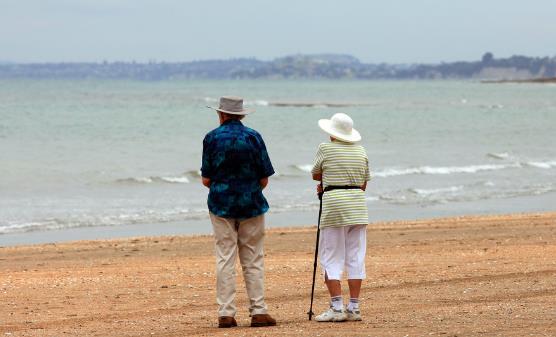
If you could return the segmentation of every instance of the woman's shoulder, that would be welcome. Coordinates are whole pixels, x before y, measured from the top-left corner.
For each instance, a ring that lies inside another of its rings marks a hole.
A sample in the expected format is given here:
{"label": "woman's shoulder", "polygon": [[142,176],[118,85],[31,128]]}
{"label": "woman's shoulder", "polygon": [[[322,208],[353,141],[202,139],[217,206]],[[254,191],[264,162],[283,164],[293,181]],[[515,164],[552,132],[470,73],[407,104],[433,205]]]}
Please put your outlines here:
{"label": "woman's shoulder", "polygon": [[318,151],[326,151],[330,152],[335,151],[362,154],[366,155],[366,150],[363,145],[358,144],[354,144],[331,142],[324,142],[318,145]]}
{"label": "woman's shoulder", "polygon": [[331,143],[327,142],[323,142],[318,145],[318,150],[321,151],[325,150],[329,148]]}

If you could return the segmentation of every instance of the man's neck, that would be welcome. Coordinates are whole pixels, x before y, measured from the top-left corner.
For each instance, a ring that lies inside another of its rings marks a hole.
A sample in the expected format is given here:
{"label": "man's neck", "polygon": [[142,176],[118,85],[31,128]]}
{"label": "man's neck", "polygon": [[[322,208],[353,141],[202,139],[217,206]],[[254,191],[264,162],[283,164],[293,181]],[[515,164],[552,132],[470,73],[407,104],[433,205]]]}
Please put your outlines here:
{"label": "man's neck", "polygon": [[233,118],[235,117],[230,118],[227,114],[220,112],[218,112],[219,120],[220,125],[222,125],[230,121],[237,121],[241,123],[240,120],[243,118]]}
{"label": "man's neck", "polygon": [[224,119],[220,119],[220,125],[221,125],[232,122],[240,122],[241,124],[240,120],[231,118],[222,118]]}

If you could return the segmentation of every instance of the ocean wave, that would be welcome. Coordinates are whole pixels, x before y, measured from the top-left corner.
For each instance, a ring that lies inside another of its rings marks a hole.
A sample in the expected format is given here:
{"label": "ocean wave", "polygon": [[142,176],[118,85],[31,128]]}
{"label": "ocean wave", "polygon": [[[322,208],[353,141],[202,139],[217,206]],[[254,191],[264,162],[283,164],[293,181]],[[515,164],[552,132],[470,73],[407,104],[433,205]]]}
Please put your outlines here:
{"label": "ocean wave", "polygon": [[507,199],[519,197],[535,196],[550,193],[556,192],[556,184],[537,184],[517,186],[499,186],[490,181],[482,181],[469,184],[434,188],[411,188],[394,192],[390,192],[384,195],[380,195],[380,200],[391,204],[408,205],[412,204],[417,205],[431,205],[458,202],[472,202],[484,200],[501,199]]}
{"label": "ocean wave", "polygon": [[[314,102],[298,101],[270,101],[263,99],[256,99],[252,100],[245,100],[243,104],[247,107],[252,106],[262,106],[285,107],[298,107],[321,108],[332,108],[351,107],[356,107],[369,106],[373,105],[369,103],[351,102],[326,102],[318,101]],[[213,104],[219,102],[219,98],[211,97],[203,97],[203,101],[208,104]]]}
{"label": "ocean wave", "polygon": [[479,108],[488,109],[503,109],[504,107],[504,105],[500,104],[479,104],[478,106]]}
{"label": "ocean wave", "polygon": [[[259,99],[257,100],[252,100],[244,101],[244,105],[248,107],[249,106],[267,106],[271,104],[266,100]],[[219,101],[219,98],[209,97],[204,97],[203,100],[206,103],[211,103],[211,104],[220,102]]]}
{"label": "ocean wave", "polygon": [[219,102],[219,99],[217,98],[209,97],[205,97],[203,98],[204,102],[208,103],[212,103]]}
{"label": "ocean wave", "polygon": [[352,107],[371,106],[371,104],[367,103],[340,102],[287,102],[268,102],[268,105],[275,107],[299,107],[322,108],[331,108],[348,107]]}
{"label": "ocean wave", "polygon": [[487,171],[500,170],[510,168],[517,168],[521,166],[518,162],[513,164],[486,164],[480,165],[458,166],[434,167],[430,166],[426,166],[407,168],[391,168],[377,171],[373,173],[374,176],[379,177],[385,177],[409,175],[419,174],[444,175],[462,173],[476,173],[482,171]]}
{"label": "ocean wave", "polygon": [[270,104],[268,101],[264,100],[255,100],[251,101],[245,101],[244,104],[246,106],[269,106]]}
{"label": "ocean wave", "polygon": [[110,215],[84,214],[73,216],[39,219],[31,221],[16,222],[14,221],[4,224],[0,224],[0,234],[6,234],[65,229],[91,227],[113,226],[158,223],[165,223],[177,221],[197,220],[206,218],[208,213],[207,209],[176,209],[174,210],[146,210],[138,212],[130,212]]}
{"label": "ocean wave", "polygon": [[[484,171],[493,171],[529,167],[545,169],[549,169],[556,168],[556,160],[544,161],[512,162],[503,164],[484,164],[460,166],[424,166],[401,168],[389,168],[379,169],[372,172],[372,176],[383,178],[408,175],[434,175],[467,174],[471,174]],[[295,164],[290,166],[296,172],[310,173],[313,165],[309,164]],[[509,159],[513,157],[508,153],[489,153],[487,156],[498,159]],[[284,174],[286,177],[288,174]]]}
{"label": "ocean wave", "polygon": [[292,165],[292,167],[298,170],[303,172],[310,173],[312,169],[313,165],[309,164],[298,164],[296,165]]}
{"label": "ocean wave", "polygon": [[550,161],[533,161],[525,162],[524,164],[528,166],[537,168],[546,169],[556,168],[556,160],[552,160]]}
{"label": "ocean wave", "polygon": [[274,213],[282,213],[290,211],[311,211],[318,210],[319,206],[318,201],[306,201],[304,202],[299,201],[295,202],[279,203],[274,203],[270,208],[269,212]]}
{"label": "ocean wave", "polygon": [[[533,168],[548,169],[556,168],[556,160],[550,160],[548,161],[532,161],[524,162],[514,161],[505,163],[493,164],[464,165],[460,166],[424,166],[376,169],[378,170],[370,172],[373,177],[386,178],[409,175],[439,175],[462,174],[472,174],[485,171],[494,171],[508,169],[525,168],[529,167]],[[174,176],[163,176],[135,177],[116,180],[120,183],[134,183],[138,184],[161,183],[171,183],[186,184],[201,177],[201,170],[188,170],[180,175]],[[281,168],[276,168],[274,178],[288,178],[305,176],[312,171],[313,164],[294,164]],[[504,152],[502,153],[489,153],[488,156],[499,159],[507,159],[512,158],[510,154]]]}
{"label": "ocean wave", "polygon": [[504,189],[488,189],[480,191],[473,191],[470,193],[465,193],[460,195],[446,196],[438,200],[442,202],[457,202],[476,201],[494,199],[506,199],[518,197],[523,197],[540,195],[553,192],[556,192],[556,188],[554,186],[534,185],[529,186],[521,186]]}
{"label": "ocean wave", "polygon": [[389,203],[407,205],[411,204],[430,205],[457,202],[468,202],[495,199],[504,199],[517,197],[532,196],[556,192],[556,185],[552,184],[546,185],[540,185],[508,186],[505,187],[497,186],[491,181],[483,181],[470,184],[435,188],[412,188],[395,192],[391,192],[386,195],[381,195],[379,199]]}
{"label": "ocean wave", "polygon": [[187,184],[191,182],[187,176],[151,176],[149,177],[134,177],[119,179],[116,180],[117,183],[128,184],[144,184],[159,183],[182,184]]}
{"label": "ocean wave", "polygon": [[455,193],[463,190],[464,186],[460,185],[458,186],[453,186],[440,188],[426,189],[411,188],[409,191],[416,194],[424,196],[428,196],[436,194]]}
{"label": "ocean wave", "polygon": [[499,159],[503,160],[504,159],[508,159],[510,158],[510,154],[506,152],[502,152],[500,153],[488,153],[487,156],[495,159]]}

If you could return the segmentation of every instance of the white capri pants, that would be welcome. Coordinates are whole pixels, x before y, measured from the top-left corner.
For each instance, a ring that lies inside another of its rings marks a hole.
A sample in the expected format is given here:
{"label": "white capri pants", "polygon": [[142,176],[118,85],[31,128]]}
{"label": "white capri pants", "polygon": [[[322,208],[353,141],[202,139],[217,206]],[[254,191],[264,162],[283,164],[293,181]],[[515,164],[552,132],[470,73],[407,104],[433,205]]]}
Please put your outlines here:
{"label": "white capri pants", "polygon": [[321,266],[329,280],[341,280],[342,273],[346,269],[348,279],[366,279],[365,268],[366,240],[366,225],[351,225],[340,227],[326,227],[321,229],[319,244],[319,253]]}

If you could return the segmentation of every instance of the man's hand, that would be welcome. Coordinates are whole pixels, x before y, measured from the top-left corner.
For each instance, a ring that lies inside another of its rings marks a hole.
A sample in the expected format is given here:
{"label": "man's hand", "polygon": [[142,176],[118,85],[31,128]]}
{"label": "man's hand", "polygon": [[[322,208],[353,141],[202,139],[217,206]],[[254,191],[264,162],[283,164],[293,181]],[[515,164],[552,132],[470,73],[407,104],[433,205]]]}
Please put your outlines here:
{"label": "man's hand", "polygon": [[268,184],[268,177],[260,179],[259,183],[261,187],[261,189],[264,189]]}
{"label": "man's hand", "polygon": [[211,182],[210,178],[208,178],[202,177],[202,183],[205,187],[210,188],[210,184]]}

